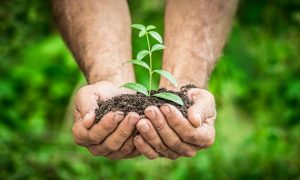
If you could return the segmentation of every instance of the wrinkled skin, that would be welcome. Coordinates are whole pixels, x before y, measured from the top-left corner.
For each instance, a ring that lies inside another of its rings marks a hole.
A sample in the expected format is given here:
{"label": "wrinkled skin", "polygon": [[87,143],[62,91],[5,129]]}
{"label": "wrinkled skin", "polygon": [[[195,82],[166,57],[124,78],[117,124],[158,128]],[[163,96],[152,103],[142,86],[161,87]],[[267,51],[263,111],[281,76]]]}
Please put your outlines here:
{"label": "wrinkled skin", "polygon": [[182,156],[188,157],[192,157],[196,155],[197,151],[210,146],[214,143],[215,135],[215,131],[214,124],[216,117],[215,101],[213,95],[204,89],[194,88],[188,91],[188,96],[195,102],[188,110],[188,118],[183,117],[180,111],[173,106],[168,104],[164,105],[159,108],[152,106],[146,108],[145,112],[146,118],[141,119],[137,124],[137,128],[141,134],[134,138],[134,143],[138,151],[149,159],[154,159],[160,156],[169,158],[170,159],[175,159]]}
{"label": "wrinkled skin", "polygon": [[140,119],[138,114],[133,112],[128,113],[124,118],[123,112],[109,112],[96,124],[94,124],[95,116],[95,110],[98,106],[96,101],[102,100],[104,101],[112,97],[125,93],[131,93],[123,90],[111,83],[102,81],[97,83],[85,86],[78,90],[75,101],[74,114],[74,123],[72,131],[74,140],[77,144],[86,147],[94,156],[104,156],[110,159],[117,159],[133,157],[139,155],[133,143],[133,132],[139,119]]}

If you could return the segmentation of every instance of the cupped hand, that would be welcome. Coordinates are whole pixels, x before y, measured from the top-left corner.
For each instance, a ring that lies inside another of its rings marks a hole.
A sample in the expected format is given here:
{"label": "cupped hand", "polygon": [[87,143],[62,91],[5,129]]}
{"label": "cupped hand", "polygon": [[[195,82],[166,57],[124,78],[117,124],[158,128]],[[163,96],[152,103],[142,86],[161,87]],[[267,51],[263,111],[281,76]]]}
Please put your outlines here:
{"label": "cupped hand", "polygon": [[138,114],[133,112],[128,113],[125,117],[122,112],[110,112],[103,116],[101,120],[97,123],[95,123],[95,110],[98,106],[97,102],[100,100],[105,101],[115,96],[125,93],[129,93],[128,91],[121,89],[117,86],[107,81],[102,81],[97,83],[85,86],[79,89],[76,95],[74,111],[74,124],[72,130],[75,143],[85,147],[95,156],[104,156],[110,159],[120,159],[138,156],[139,154],[134,145],[133,140],[133,133],[140,118]]}
{"label": "cupped hand", "polygon": [[196,155],[197,151],[209,147],[214,143],[215,133],[214,123],[216,118],[216,114],[215,101],[213,95],[204,89],[194,88],[188,91],[189,98],[193,100],[194,104],[188,109],[188,118],[185,118],[177,108],[171,105],[167,104],[164,105],[159,108],[152,106],[146,108],[145,113],[146,118],[141,119],[137,124],[137,129],[141,133],[134,138],[134,143],[138,151],[149,159],[154,159],[160,156],[166,157],[170,159],[175,159],[181,156],[192,157]]}

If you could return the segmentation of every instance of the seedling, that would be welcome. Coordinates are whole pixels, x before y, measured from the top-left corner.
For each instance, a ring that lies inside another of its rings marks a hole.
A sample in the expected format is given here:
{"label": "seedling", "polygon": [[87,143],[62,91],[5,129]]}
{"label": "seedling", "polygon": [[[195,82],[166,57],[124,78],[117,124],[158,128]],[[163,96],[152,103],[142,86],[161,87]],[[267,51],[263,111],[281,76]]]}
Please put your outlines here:
{"label": "seedling", "polygon": [[[177,86],[177,82],[175,78],[168,72],[163,70],[157,69],[158,70],[153,70],[152,63],[152,53],[156,51],[164,49],[165,47],[163,44],[161,36],[156,32],[152,30],[156,28],[156,27],[152,25],[150,25],[146,27],[144,25],[140,24],[134,24],[130,27],[140,30],[139,35],[139,37],[146,37],[146,40],[148,48],[147,50],[143,50],[139,51],[136,57],[136,59],[128,61],[128,63],[132,63],[133,64],[138,65],[148,70],[149,78],[149,89],[148,89],[143,85],[136,83],[131,83],[133,82],[123,84],[121,87],[124,87],[138,92],[150,97],[150,96],[154,96],[163,99],[169,100],[176,103],[180,105],[184,105],[184,104],[181,98],[177,95],[173,93],[166,92],[158,93],[151,95],[152,85],[152,77],[154,73],[156,73],[164,77],[170,81],[173,85]],[[160,43],[152,46],[151,45],[149,39],[150,36]],[[149,56],[149,63],[147,64],[146,62],[142,61],[146,56]]]}

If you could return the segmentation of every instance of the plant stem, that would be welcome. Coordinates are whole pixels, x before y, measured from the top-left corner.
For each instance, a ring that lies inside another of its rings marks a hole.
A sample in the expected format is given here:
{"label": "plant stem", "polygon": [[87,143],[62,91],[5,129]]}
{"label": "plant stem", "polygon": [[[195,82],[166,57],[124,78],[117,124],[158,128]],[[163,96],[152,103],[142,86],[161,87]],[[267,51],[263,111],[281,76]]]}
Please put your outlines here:
{"label": "plant stem", "polygon": [[148,96],[152,95],[151,94],[152,84],[152,73],[153,75],[152,66],[152,55],[150,43],[148,35],[148,32],[146,32],[147,44],[148,44],[149,56],[149,67],[150,65],[149,74],[149,87]]}

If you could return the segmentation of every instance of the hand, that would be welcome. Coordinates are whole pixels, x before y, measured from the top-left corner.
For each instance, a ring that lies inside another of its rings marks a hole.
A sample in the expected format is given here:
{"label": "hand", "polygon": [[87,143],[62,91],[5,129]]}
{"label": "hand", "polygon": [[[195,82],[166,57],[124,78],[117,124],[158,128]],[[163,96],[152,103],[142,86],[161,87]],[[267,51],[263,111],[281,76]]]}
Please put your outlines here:
{"label": "hand", "polygon": [[171,105],[166,104],[160,107],[160,109],[154,106],[146,107],[145,114],[146,118],[141,119],[137,124],[137,128],[141,135],[136,136],[134,139],[134,143],[138,151],[150,159],[154,159],[160,156],[166,157],[170,159],[175,159],[181,156],[192,157],[196,155],[197,151],[210,146],[214,143],[215,135],[215,131],[214,124],[216,117],[215,101],[213,95],[204,89],[194,88],[188,91],[189,98],[193,100],[194,104],[188,109],[188,119],[184,117],[178,109]]}
{"label": "hand", "polygon": [[98,106],[97,101],[102,100],[104,101],[123,93],[128,93],[127,91],[123,90],[111,83],[106,81],[102,81],[97,83],[83,87],[77,92],[75,101],[74,116],[75,120],[72,131],[75,143],[85,147],[95,156],[104,156],[113,159],[118,159],[137,156],[139,153],[135,149],[133,142],[133,132],[139,119],[139,114],[131,112],[126,116],[121,112],[110,112],[103,116],[103,117],[98,123],[94,124],[95,118],[95,110]]}

